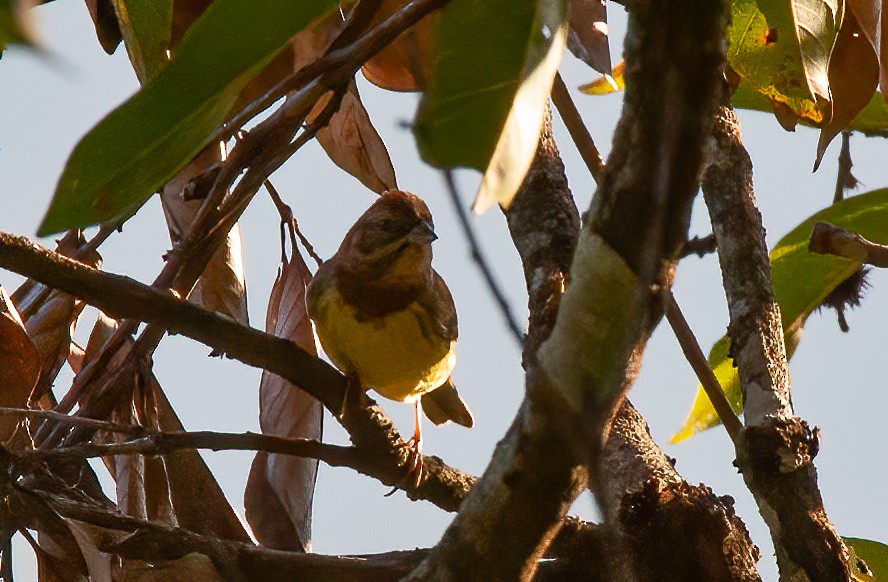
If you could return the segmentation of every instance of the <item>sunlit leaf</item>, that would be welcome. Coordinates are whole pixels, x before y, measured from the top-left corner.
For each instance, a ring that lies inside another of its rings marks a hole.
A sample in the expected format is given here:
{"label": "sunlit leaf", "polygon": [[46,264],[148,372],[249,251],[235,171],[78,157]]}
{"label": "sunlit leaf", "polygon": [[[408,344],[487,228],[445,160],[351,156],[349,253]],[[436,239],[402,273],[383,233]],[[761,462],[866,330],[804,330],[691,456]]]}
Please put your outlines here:
{"label": "sunlit leaf", "polygon": [[[844,200],[814,214],[781,239],[770,253],[770,257],[775,296],[780,307],[788,358],[792,356],[800,339],[803,326],[810,315],[837,286],[860,268],[861,264],[848,259],[808,252],[808,242],[815,222],[828,222],[859,234],[875,242],[888,244],[888,189],[881,189]],[[733,407],[739,413],[742,409],[742,399],[737,371],[728,355],[729,345],[727,337],[723,337],[710,350],[709,363]],[[696,433],[719,424],[718,416],[701,387],[699,387],[690,412],[681,429],[672,437],[671,442],[681,441]]]}
{"label": "sunlit leaf", "polygon": [[[792,3],[784,0],[737,0],[732,3],[732,23],[729,34],[728,60],[731,67],[750,87],[770,100],[784,103],[799,115],[819,123],[823,118],[814,101],[815,95],[828,100],[828,87],[827,70],[829,50],[835,37],[835,22],[828,26],[823,11],[829,11],[821,0],[811,0],[797,5],[797,11],[808,5],[815,6],[810,15],[813,24],[802,32],[797,28]],[[799,35],[802,39],[807,52],[800,46]]]}
{"label": "sunlit leaf", "polygon": [[422,157],[433,166],[444,168],[469,167],[485,172],[475,205],[479,212],[495,201],[507,205],[523,179],[536,150],[547,98],[566,38],[566,6],[564,1],[529,2],[454,0],[442,12],[435,36],[436,58],[429,87],[420,106],[414,129]]}
{"label": "sunlit leaf", "polygon": [[170,48],[171,29],[173,9],[173,0],[112,0],[118,22],[131,62],[139,80],[142,85],[156,77],[168,62],[167,52]]}
{"label": "sunlit leaf", "polygon": [[[254,457],[244,497],[247,519],[257,539],[264,545],[278,549],[310,551],[312,502],[319,461],[314,459],[260,452]],[[281,377],[263,370],[260,386],[260,426],[263,433],[296,438],[321,439],[323,410],[320,402]],[[269,299],[266,322],[266,332],[292,341],[308,353],[317,354],[314,335],[306,307],[305,296],[310,274],[299,253],[294,250],[292,258],[280,269]]]}
{"label": "sunlit leaf", "polygon": [[316,0],[296,3],[286,0],[257,0],[250,2],[235,0],[217,0],[189,30],[166,68],[134,96],[111,113],[82,139],[69,158],[50,207],[38,231],[43,236],[71,227],[83,227],[106,220],[124,218],[136,211],[153,193],[208,144],[210,135],[226,117],[242,89],[286,44],[290,38],[329,8],[338,4],[335,0]]}
{"label": "sunlit leaf", "polygon": [[[877,541],[858,538],[844,537],[845,543],[849,545],[852,552],[852,567],[858,580],[869,582],[881,582],[888,581],[888,545]],[[855,558],[862,559],[866,564],[860,564]]]}

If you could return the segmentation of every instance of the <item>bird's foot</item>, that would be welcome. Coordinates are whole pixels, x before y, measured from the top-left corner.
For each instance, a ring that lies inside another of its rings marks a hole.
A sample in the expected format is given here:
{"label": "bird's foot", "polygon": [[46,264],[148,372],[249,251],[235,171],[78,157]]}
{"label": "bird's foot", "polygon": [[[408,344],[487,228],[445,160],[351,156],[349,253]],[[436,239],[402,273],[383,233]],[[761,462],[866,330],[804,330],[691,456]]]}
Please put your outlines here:
{"label": "bird's foot", "polygon": [[423,468],[422,441],[419,435],[415,435],[407,441],[408,453],[406,464],[407,472],[405,479],[405,483],[417,489],[423,477]]}
{"label": "bird's foot", "polygon": [[405,476],[399,484],[394,486],[388,493],[384,494],[385,497],[389,497],[399,490],[417,489],[420,484],[423,476],[423,466],[422,444],[421,439],[415,435],[403,445],[407,450],[407,456],[403,466],[406,470]]}

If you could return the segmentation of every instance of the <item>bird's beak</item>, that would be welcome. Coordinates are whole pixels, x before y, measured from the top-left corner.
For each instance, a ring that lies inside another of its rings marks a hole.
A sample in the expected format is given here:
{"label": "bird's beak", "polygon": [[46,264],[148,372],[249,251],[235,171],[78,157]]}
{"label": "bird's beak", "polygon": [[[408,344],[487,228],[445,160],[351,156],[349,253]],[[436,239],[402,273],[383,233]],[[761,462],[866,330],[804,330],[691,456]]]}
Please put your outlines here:
{"label": "bird's beak", "polygon": [[434,230],[432,223],[427,221],[422,221],[411,230],[408,236],[414,242],[422,244],[434,242],[438,238]]}

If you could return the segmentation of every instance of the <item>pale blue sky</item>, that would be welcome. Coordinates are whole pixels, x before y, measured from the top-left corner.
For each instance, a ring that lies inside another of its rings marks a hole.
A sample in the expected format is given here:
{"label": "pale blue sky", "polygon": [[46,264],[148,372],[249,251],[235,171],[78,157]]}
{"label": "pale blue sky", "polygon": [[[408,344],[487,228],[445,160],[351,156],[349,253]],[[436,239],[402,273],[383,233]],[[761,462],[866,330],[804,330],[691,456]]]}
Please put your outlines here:
{"label": "pale blue sky", "polygon": [[[12,48],[0,61],[0,174],[5,189],[0,194],[0,230],[32,235],[49,201],[66,158],[76,141],[101,117],[138,88],[122,47],[112,58],[102,53],[82,2],[56,2],[37,10],[44,41],[53,57],[49,63]],[[888,541],[888,514],[883,499],[888,472],[882,426],[888,405],[885,372],[879,363],[884,355],[884,328],[888,320],[888,277],[877,271],[863,307],[848,316],[851,334],[841,334],[832,311],[812,316],[791,366],[796,412],[822,429],[822,450],[816,461],[829,516],[844,535]],[[440,239],[435,245],[435,265],[452,289],[459,315],[461,336],[455,378],[477,421],[472,430],[451,426],[426,430],[425,451],[478,475],[515,414],[524,390],[519,353],[470,258],[438,173],[420,163],[411,135],[398,124],[412,117],[417,97],[383,92],[360,82],[365,103],[393,158],[400,186],[424,197],[433,211]],[[697,387],[695,379],[668,327],[661,326],[650,341],[639,380],[629,396],[650,422],[652,433],[690,482],[704,482],[720,494],[730,494],[764,556],[759,566],[766,580],[776,578],[769,538],[752,500],[732,464],[732,448],[722,429],[711,430],[679,445],[667,445],[668,437],[681,425]],[[314,512],[314,548],[321,553],[376,552],[434,545],[451,517],[429,504],[409,502],[401,493],[384,499],[385,486],[346,470],[321,466]],[[811,173],[818,133],[806,128],[786,134],[770,115],[741,112],[744,138],[754,161],[757,192],[771,244],[806,217],[831,202],[837,146],[832,145],[818,174]],[[232,361],[206,358],[209,349],[181,338],[167,338],[156,353],[154,369],[188,429],[257,430],[257,396],[259,372]],[[273,177],[273,182],[292,207],[304,231],[322,256],[331,256],[348,227],[373,200],[374,195],[327,160],[322,150],[313,143]],[[106,269],[149,282],[160,269],[169,242],[156,198],[102,248]],[[242,221],[251,321],[261,328],[278,258],[278,217],[267,197],[259,195]],[[676,295],[705,350],[724,333],[728,318],[716,258],[683,260],[676,279]],[[526,300],[520,265],[499,212],[473,218],[484,248],[515,309],[523,321]],[[853,138],[854,173],[864,183],[861,192],[888,185],[884,140]],[[620,107],[620,96],[589,97],[573,94],[601,151],[606,154]],[[234,506],[242,512],[242,495],[251,453],[210,453],[205,456]],[[594,185],[556,116],[556,133],[580,209],[587,207]],[[571,88],[595,77],[595,73],[568,56],[562,71]],[[382,403],[406,434],[411,430],[412,407],[391,402]],[[25,580],[33,578],[33,564],[23,543],[16,544],[16,574]],[[709,233],[705,209],[698,200],[692,227],[693,234]],[[467,204],[480,176],[466,171],[459,178]],[[325,439],[344,444],[345,434],[328,416]],[[625,17],[612,5],[612,37],[621,39]],[[596,515],[588,494],[578,501],[574,511],[590,519]],[[21,279],[0,271],[0,282],[11,291]],[[77,336],[85,339],[95,314],[87,313]],[[56,392],[63,393],[71,375],[61,376]]]}

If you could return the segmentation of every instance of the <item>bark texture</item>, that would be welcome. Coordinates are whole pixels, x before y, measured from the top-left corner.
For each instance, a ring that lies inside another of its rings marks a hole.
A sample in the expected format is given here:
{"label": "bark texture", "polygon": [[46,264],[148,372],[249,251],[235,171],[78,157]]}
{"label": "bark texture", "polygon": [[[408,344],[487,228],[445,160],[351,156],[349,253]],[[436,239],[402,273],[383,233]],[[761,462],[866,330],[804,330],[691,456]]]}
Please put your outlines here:
{"label": "bark texture", "polygon": [[732,109],[727,105],[720,108],[710,143],[708,164],[703,175],[702,186],[713,226],[730,314],[729,338],[745,399],[744,412],[745,427],[736,443],[737,463],[771,532],[782,580],[851,580],[848,550],[827,517],[817,483],[817,473],[813,461],[819,447],[819,432],[793,413],[780,310],[775,300],[762,220],[755,202],[750,158],[741,141],[739,123]]}
{"label": "bark texture", "polygon": [[[585,483],[585,464],[596,468],[611,417],[635,374],[646,339],[663,312],[663,292],[671,282],[675,260],[687,236],[690,209],[715,109],[719,76],[724,60],[724,34],[728,13],[725,3],[693,0],[673,4],[668,11],[652,1],[632,4],[626,49],[628,66],[626,102],[605,178],[594,199],[570,266],[571,277],[548,339],[529,338],[525,358],[527,396],[509,432],[497,448],[487,470],[464,501],[459,514],[430,555],[407,579],[414,580],[522,580],[531,579],[567,508]],[[563,282],[565,268],[537,271],[525,260],[525,272],[530,274],[531,304],[539,303],[534,291]],[[610,282],[623,286],[609,298]],[[571,216],[564,206],[556,215]],[[540,235],[552,237],[548,229]]]}

